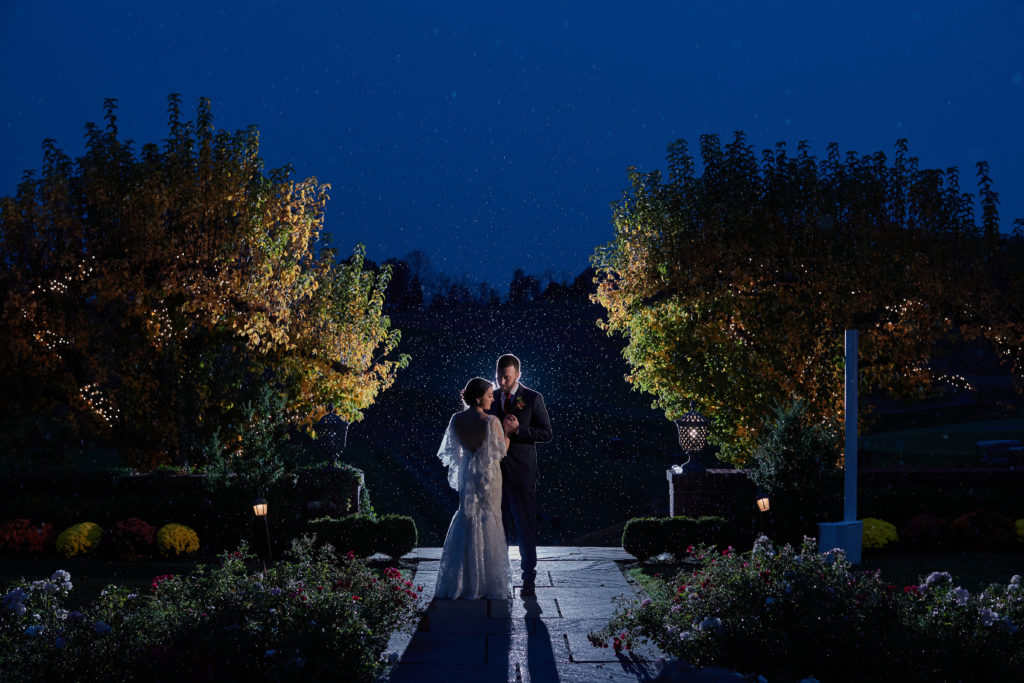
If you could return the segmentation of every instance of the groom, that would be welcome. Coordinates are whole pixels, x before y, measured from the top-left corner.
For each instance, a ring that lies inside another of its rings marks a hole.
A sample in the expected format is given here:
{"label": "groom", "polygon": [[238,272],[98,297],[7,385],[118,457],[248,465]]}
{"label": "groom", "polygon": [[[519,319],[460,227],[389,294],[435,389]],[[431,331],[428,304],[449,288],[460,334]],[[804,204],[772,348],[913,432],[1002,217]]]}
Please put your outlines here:
{"label": "groom", "polygon": [[503,509],[509,509],[518,532],[523,585],[520,593],[521,597],[534,596],[537,557],[536,548],[537,541],[535,496],[537,475],[535,443],[551,441],[552,427],[541,394],[522,385],[519,381],[521,375],[519,359],[510,353],[498,358],[496,370],[498,389],[489,412],[500,418],[509,434],[510,443],[507,455],[501,462],[503,485]]}

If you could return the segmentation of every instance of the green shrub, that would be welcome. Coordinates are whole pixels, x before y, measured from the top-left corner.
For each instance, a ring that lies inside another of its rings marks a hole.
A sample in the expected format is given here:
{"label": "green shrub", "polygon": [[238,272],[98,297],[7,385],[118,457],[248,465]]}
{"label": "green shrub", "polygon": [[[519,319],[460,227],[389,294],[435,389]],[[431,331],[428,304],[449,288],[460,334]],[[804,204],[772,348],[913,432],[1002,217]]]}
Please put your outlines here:
{"label": "green shrub", "polygon": [[84,522],[69,527],[59,534],[56,540],[56,550],[66,558],[94,553],[101,541],[103,530],[96,524],[92,522]]}
{"label": "green shrub", "polygon": [[352,552],[358,557],[366,557],[373,554],[378,549],[377,526],[377,520],[373,516],[365,514],[355,514],[339,518],[325,517],[313,520],[308,525],[309,530],[315,533],[320,542],[330,543],[340,553]]}
{"label": "green shrub", "polygon": [[841,452],[838,434],[833,425],[811,424],[807,417],[805,403],[796,399],[790,405],[778,407],[773,421],[763,429],[748,474],[753,483],[770,495],[772,520],[781,539],[799,543],[804,536],[816,536],[818,523],[838,517],[843,473],[836,463]]}
{"label": "green shrub", "polygon": [[149,591],[110,586],[93,602],[69,613],[65,601],[72,587],[70,574],[58,570],[50,579],[16,584],[4,597],[4,613],[0,623],[0,670],[4,681],[109,681],[150,680],[239,681],[374,680],[384,669],[381,655],[392,632],[411,623],[420,591],[393,567],[377,572],[355,559],[312,549],[307,538],[294,543],[286,558],[265,571],[250,570],[256,563],[245,547],[223,556],[218,564],[202,565],[187,575],[156,577]]}
{"label": "green shrub", "polygon": [[677,562],[686,558],[688,548],[703,545],[712,545],[722,547],[729,545],[726,535],[726,519],[716,516],[704,516],[697,518],[693,518],[682,516],[663,518],[661,534],[665,541],[665,551],[673,555]]}
{"label": "green shrub", "polygon": [[375,552],[381,552],[387,555],[396,562],[404,555],[410,552],[417,546],[418,538],[417,530],[414,520],[409,516],[394,514],[388,514],[377,519],[377,541]]}
{"label": "green shrub", "polygon": [[687,567],[671,578],[642,577],[647,598],[640,601],[621,598],[615,615],[606,628],[589,634],[592,645],[623,650],[636,642],[651,641],[663,652],[696,667],[718,666],[774,681],[794,681],[812,677],[824,681],[866,681],[1019,680],[1024,661],[1024,590],[1019,576],[973,595],[958,585],[947,572],[934,572],[913,585],[900,587],[887,584],[878,572],[854,571],[841,551],[818,553],[813,539],[807,539],[801,549],[774,546],[762,536],[750,552],[738,554],[728,549],[717,553],[705,547],[692,552],[691,558],[702,565],[695,571]]}
{"label": "green shrub", "polygon": [[629,520],[623,530],[622,541],[623,548],[641,562],[666,551],[666,540],[662,530],[662,518],[636,518]]}

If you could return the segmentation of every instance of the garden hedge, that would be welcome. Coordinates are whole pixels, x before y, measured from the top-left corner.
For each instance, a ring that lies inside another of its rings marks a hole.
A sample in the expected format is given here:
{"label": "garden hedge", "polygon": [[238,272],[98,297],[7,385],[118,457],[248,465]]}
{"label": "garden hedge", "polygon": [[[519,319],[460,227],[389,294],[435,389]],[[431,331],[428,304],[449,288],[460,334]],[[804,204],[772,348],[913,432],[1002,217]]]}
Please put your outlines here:
{"label": "garden hedge", "polygon": [[402,515],[387,515],[379,518],[364,514],[354,514],[339,518],[325,517],[309,521],[306,529],[315,534],[320,543],[329,543],[341,554],[351,551],[358,557],[366,557],[379,552],[387,555],[395,561],[416,547],[418,535],[414,520],[410,517]]}
{"label": "garden hedge", "polygon": [[724,518],[716,516],[706,516],[695,518],[677,516],[664,518],[643,517],[629,520],[623,530],[622,547],[641,562],[663,553],[669,553],[678,561],[684,559],[688,546],[711,545],[730,545],[730,530]]}

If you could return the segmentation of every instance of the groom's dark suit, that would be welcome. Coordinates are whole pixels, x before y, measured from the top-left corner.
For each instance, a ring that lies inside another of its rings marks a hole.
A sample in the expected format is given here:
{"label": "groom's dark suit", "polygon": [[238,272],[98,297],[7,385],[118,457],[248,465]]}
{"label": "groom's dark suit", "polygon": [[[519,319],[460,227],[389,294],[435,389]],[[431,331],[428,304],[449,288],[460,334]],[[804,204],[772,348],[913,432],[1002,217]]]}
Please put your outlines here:
{"label": "groom's dark suit", "polygon": [[[502,460],[501,467],[503,482],[503,508],[507,506],[511,512],[518,534],[524,585],[533,585],[536,572],[536,511],[535,498],[537,475],[537,455],[535,443],[551,441],[552,431],[549,417],[541,394],[520,384],[512,398],[509,412],[519,420],[518,431],[509,435],[510,444],[507,456]],[[504,393],[495,390],[495,399],[489,412],[503,420],[506,415]]]}

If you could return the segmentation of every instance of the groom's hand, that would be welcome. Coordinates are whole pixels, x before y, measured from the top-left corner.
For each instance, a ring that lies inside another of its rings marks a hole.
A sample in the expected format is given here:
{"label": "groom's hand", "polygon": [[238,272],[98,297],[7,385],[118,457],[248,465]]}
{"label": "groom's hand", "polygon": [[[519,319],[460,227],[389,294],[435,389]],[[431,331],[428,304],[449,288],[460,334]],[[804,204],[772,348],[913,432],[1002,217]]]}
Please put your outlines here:
{"label": "groom's hand", "polygon": [[504,426],[506,433],[514,433],[518,430],[519,426],[519,422],[516,416],[511,414],[507,414],[504,419]]}

